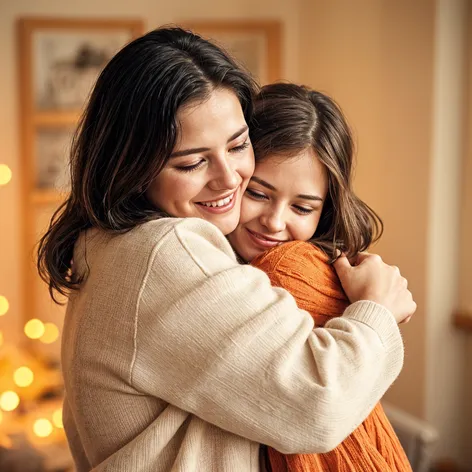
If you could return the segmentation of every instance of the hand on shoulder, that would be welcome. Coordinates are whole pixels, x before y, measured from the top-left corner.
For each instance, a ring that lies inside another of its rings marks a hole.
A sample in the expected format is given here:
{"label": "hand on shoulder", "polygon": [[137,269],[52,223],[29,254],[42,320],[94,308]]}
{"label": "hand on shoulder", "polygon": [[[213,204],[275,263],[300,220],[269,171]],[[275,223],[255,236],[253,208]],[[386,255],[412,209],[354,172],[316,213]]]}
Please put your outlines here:
{"label": "hand on shoulder", "polygon": [[346,294],[352,303],[361,300],[370,300],[386,307],[394,316],[398,323],[407,322],[416,310],[417,306],[413,299],[412,293],[408,289],[407,279],[402,276],[398,267],[386,264],[378,254],[360,253],[355,260],[350,262],[345,256],[340,256],[334,264],[336,270]]}

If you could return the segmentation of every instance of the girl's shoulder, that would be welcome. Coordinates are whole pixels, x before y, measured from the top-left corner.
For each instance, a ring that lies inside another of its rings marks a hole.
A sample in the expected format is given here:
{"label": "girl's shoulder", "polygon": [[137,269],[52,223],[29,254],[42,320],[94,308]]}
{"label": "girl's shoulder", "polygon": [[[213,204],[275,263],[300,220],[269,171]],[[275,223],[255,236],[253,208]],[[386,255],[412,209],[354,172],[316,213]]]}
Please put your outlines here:
{"label": "girl's shoulder", "polygon": [[314,265],[319,266],[319,265],[326,266],[329,262],[329,258],[323,250],[310,242],[304,241],[293,241],[279,245],[271,249],[255,259],[252,264],[257,267],[265,266],[270,267],[275,270],[281,266],[296,266],[301,268],[305,266],[310,267]]}

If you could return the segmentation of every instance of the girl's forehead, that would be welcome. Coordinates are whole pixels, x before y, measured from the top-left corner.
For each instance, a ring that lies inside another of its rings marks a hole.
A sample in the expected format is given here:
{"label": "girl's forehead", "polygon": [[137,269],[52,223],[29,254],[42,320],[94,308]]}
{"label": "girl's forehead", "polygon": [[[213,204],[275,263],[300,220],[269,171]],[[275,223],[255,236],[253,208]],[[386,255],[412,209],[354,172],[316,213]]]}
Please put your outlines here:
{"label": "girl's forehead", "polygon": [[253,181],[275,192],[291,194],[316,194],[324,198],[328,189],[328,176],[326,168],[316,156],[311,148],[293,156],[293,155],[285,157],[278,155],[271,158],[270,156],[256,163],[253,179]]}

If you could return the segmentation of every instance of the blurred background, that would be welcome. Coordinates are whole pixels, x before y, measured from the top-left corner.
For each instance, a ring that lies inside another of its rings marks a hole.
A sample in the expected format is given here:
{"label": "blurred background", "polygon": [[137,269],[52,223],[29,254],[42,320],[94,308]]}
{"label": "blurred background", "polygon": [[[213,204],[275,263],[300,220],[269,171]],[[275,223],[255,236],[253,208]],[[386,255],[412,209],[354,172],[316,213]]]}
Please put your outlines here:
{"label": "blurred background", "polygon": [[[134,37],[163,24],[173,23],[190,27],[226,46],[263,82],[287,80],[305,84],[334,96],[345,112],[355,132],[357,147],[356,187],[359,194],[380,214],[386,226],[383,238],[374,248],[387,262],[398,266],[408,279],[419,308],[411,323],[401,327],[406,345],[405,367],[385,399],[412,455],[427,455],[435,470],[472,470],[472,245],[472,142],[469,130],[472,122],[472,0],[214,0],[167,2],[111,0],[84,0],[74,3],[51,0],[0,0],[0,105],[0,471],[71,470],[61,425],[60,334],[64,309],[53,304],[33,268],[34,245],[67,190],[67,150],[79,113],[98,72],[117,49]],[[414,470],[428,470],[425,461]]]}

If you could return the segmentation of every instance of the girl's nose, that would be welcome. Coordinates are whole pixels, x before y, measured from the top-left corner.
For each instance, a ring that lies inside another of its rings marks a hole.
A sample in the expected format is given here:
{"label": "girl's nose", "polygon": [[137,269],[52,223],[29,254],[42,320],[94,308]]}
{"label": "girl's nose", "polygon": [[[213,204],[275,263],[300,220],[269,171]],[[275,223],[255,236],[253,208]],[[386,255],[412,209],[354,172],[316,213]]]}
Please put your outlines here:
{"label": "girl's nose", "polygon": [[273,208],[269,208],[266,213],[261,216],[261,222],[263,226],[265,226],[270,233],[277,233],[285,230],[286,226],[282,210],[278,210]]}

